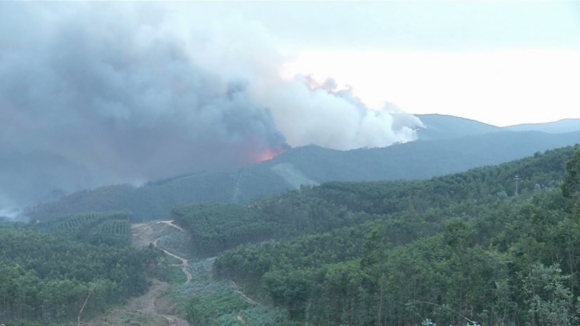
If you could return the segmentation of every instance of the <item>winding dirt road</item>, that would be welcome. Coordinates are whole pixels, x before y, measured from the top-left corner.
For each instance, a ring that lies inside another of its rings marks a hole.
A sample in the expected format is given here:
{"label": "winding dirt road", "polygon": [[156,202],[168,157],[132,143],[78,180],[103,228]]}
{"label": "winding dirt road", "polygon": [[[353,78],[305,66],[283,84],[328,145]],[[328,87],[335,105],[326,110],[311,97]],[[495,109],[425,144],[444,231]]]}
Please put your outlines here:
{"label": "winding dirt road", "polygon": [[185,230],[179,226],[175,224],[174,225],[174,220],[161,220],[156,222],[158,223],[156,224],[165,224],[175,228],[183,232],[185,232]]}
{"label": "winding dirt road", "polygon": [[[112,310],[87,322],[81,322],[77,325],[86,326],[108,326],[129,325],[152,326],[190,326],[188,322],[177,315],[175,305],[170,296],[167,295],[171,292],[171,287],[168,283],[155,279],[151,279],[149,288],[147,292],[141,296],[130,299],[128,303]],[[165,226],[177,229],[181,232],[185,231],[170,220],[166,221],[155,221],[143,223],[132,224],[131,227],[133,247],[138,248],[145,248],[152,244],[160,249],[166,254],[179,260],[182,264],[175,264],[181,266],[183,272],[187,277],[186,283],[191,282],[192,276],[187,269],[188,267],[188,260],[181,257],[162,248],[158,247],[157,242],[161,239],[163,234],[167,235],[167,230]],[[89,298],[88,305],[92,304]]]}
{"label": "winding dirt road", "polygon": [[229,280],[229,283],[232,288],[243,300],[252,305],[258,305],[258,303],[250,298],[241,291],[237,285],[233,280]]}
{"label": "winding dirt road", "polygon": [[[159,220],[146,223],[132,224],[133,241],[133,245],[138,248],[143,248],[151,245],[182,263],[171,265],[174,266],[181,266],[181,269],[186,278],[185,284],[191,283],[193,279],[193,275],[189,270],[189,261],[175,253],[163,247],[163,240],[161,246],[158,242],[168,236],[175,236],[177,232],[186,232],[183,228],[175,224],[173,220]],[[155,323],[169,325],[182,325],[183,320],[163,309],[158,309],[156,302],[162,302],[166,299],[158,295],[169,284],[155,280],[147,294],[134,300],[131,305],[131,311],[136,311],[139,313],[144,313],[155,318]],[[250,298],[240,290],[238,286],[234,281],[230,280],[229,284],[233,291],[242,299],[250,305],[259,305],[259,303]],[[211,270],[213,259],[202,262],[204,271]],[[240,314],[235,317],[241,325],[247,326],[247,322]],[[192,263],[194,270],[198,263]],[[205,266],[208,261],[210,267]],[[171,247],[171,250],[176,249]]]}
{"label": "winding dirt road", "polygon": [[188,260],[181,257],[173,253],[172,253],[161,247],[159,247],[157,243],[159,239],[156,239],[153,243],[154,247],[159,249],[164,252],[164,253],[181,261],[182,263],[178,265],[182,265],[182,271],[186,276],[186,282],[183,284],[187,284],[190,283],[193,278],[192,274],[188,271]]}
{"label": "winding dirt road", "polygon": [[155,224],[162,224],[176,229],[182,232],[187,232],[182,228],[175,224],[173,220],[161,220],[153,222],[133,224],[131,227],[133,236],[133,243],[136,248],[144,248],[151,244],[162,251],[166,254],[182,262],[178,265],[182,266],[182,271],[186,277],[186,281],[185,284],[190,283],[193,278],[192,274],[188,270],[188,260],[158,245],[158,241],[162,238],[152,229]]}

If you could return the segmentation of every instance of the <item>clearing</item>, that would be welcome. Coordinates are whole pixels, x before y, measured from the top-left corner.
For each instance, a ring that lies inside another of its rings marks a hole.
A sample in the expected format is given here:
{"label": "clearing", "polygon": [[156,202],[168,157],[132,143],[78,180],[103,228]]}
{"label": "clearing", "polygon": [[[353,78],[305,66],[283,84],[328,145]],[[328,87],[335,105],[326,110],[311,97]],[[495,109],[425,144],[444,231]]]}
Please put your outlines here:
{"label": "clearing", "polygon": [[[107,326],[128,325],[151,326],[190,326],[188,322],[177,316],[175,305],[170,297],[171,285],[157,279],[151,279],[148,291],[141,296],[129,300],[127,304],[116,308],[90,321],[80,323],[79,325],[90,326]],[[182,267],[182,271],[186,277],[186,285],[194,278],[188,270],[188,260],[185,256],[184,250],[190,245],[189,237],[186,231],[169,220],[132,224],[131,229],[133,246],[138,249],[153,245],[180,262],[178,265]]]}

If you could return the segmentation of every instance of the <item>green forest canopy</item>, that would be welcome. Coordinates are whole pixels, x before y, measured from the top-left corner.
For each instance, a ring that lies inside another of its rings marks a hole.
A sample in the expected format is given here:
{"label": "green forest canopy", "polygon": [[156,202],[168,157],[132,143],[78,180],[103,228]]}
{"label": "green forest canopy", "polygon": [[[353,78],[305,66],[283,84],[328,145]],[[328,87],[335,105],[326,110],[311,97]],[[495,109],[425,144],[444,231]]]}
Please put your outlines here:
{"label": "green forest canopy", "polygon": [[[266,304],[287,311],[290,318],[285,324],[340,325],[475,325],[578,325],[577,300],[580,293],[579,255],[580,227],[579,194],[580,148],[566,147],[497,166],[482,167],[463,173],[417,181],[331,182],[259,199],[246,206],[230,204],[191,204],[175,207],[172,213],[177,222],[192,233],[195,252],[202,258],[219,254],[214,266],[215,277],[234,280],[248,294]],[[61,321],[73,320],[90,292],[91,303],[84,312],[90,317],[129,297],[143,292],[147,286],[146,277],[161,253],[152,250],[136,251],[130,247],[130,212],[89,212],[57,217],[33,224],[0,223],[0,243],[9,245],[0,246],[0,320]],[[195,312],[200,300],[192,298],[185,311]],[[519,196],[515,196],[515,175],[519,176]],[[189,322],[200,324],[195,315],[188,313]]]}
{"label": "green forest canopy", "polygon": [[68,321],[76,319],[83,304],[90,293],[90,302],[83,311],[84,317],[101,313],[112,305],[122,303],[126,298],[143,293],[147,288],[146,278],[150,267],[156,265],[159,252],[147,249],[139,252],[130,246],[129,215],[123,212],[111,212],[109,213],[87,213],[64,217],[44,223],[29,224],[0,222],[0,295],[0,321],[42,321],[42,323]]}
{"label": "green forest canopy", "polygon": [[76,192],[57,201],[30,208],[26,214],[36,220],[88,211],[109,211],[130,210],[136,220],[150,220],[166,218],[173,207],[188,203],[206,203],[210,202],[248,204],[261,196],[276,194],[295,188],[300,184],[313,184],[334,181],[367,181],[429,178],[463,171],[480,166],[497,164],[528,156],[533,153],[575,144],[580,138],[580,132],[561,134],[547,134],[540,132],[499,132],[476,135],[469,135],[452,139],[410,142],[386,147],[341,151],[313,146],[294,148],[270,160],[232,171],[218,172],[202,172],[150,182],[140,187],[125,185],[114,185]]}
{"label": "green forest canopy", "polygon": [[[433,323],[444,325],[578,325],[576,304],[580,289],[580,255],[580,215],[574,208],[578,200],[576,191],[563,194],[559,183],[577,190],[578,148],[571,161],[574,148],[546,152],[501,166],[480,168],[464,173],[416,182],[332,183],[256,202],[249,207],[267,213],[262,218],[272,222],[272,241],[240,246],[221,254],[215,262],[215,276],[233,279],[256,298],[288,310],[292,320],[317,325],[415,325]],[[302,196],[304,205],[297,213],[290,204],[285,213],[269,210],[268,202],[282,203]],[[317,210],[343,209],[344,213],[333,226],[324,223],[325,215],[314,214],[314,204]],[[515,174],[521,176],[519,197],[514,196]],[[368,216],[349,226],[349,215],[362,214]],[[303,217],[300,223],[282,216]],[[286,236],[288,240],[277,241],[279,235]]]}

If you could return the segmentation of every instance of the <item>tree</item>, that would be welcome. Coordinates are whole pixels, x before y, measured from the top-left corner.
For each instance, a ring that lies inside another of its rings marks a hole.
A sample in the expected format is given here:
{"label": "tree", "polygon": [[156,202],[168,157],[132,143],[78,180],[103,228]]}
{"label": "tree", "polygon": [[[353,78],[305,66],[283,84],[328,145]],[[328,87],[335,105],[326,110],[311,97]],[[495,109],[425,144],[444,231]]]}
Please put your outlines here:
{"label": "tree", "polygon": [[563,285],[567,277],[561,275],[561,269],[556,265],[546,267],[543,264],[535,263],[524,280],[524,289],[528,297],[527,302],[529,306],[530,321],[532,326],[536,325],[549,326],[562,326],[575,325],[576,318],[574,315],[573,296],[568,288]]}
{"label": "tree", "polygon": [[562,185],[562,190],[564,197],[570,198],[574,200],[574,205],[576,209],[580,202],[580,147],[575,152],[571,160],[568,161],[566,165],[566,170],[567,174]]}

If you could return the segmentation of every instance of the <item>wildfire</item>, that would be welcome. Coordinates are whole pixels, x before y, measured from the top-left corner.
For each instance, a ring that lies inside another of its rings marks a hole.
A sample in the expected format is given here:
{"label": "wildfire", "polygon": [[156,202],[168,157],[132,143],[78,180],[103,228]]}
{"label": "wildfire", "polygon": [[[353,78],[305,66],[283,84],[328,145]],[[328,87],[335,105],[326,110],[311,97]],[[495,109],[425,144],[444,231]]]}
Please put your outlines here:
{"label": "wildfire", "polygon": [[257,154],[256,156],[255,154],[255,159],[257,162],[261,162],[273,159],[275,157],[285,151],[281,149],[267,149],[267,150]]}

